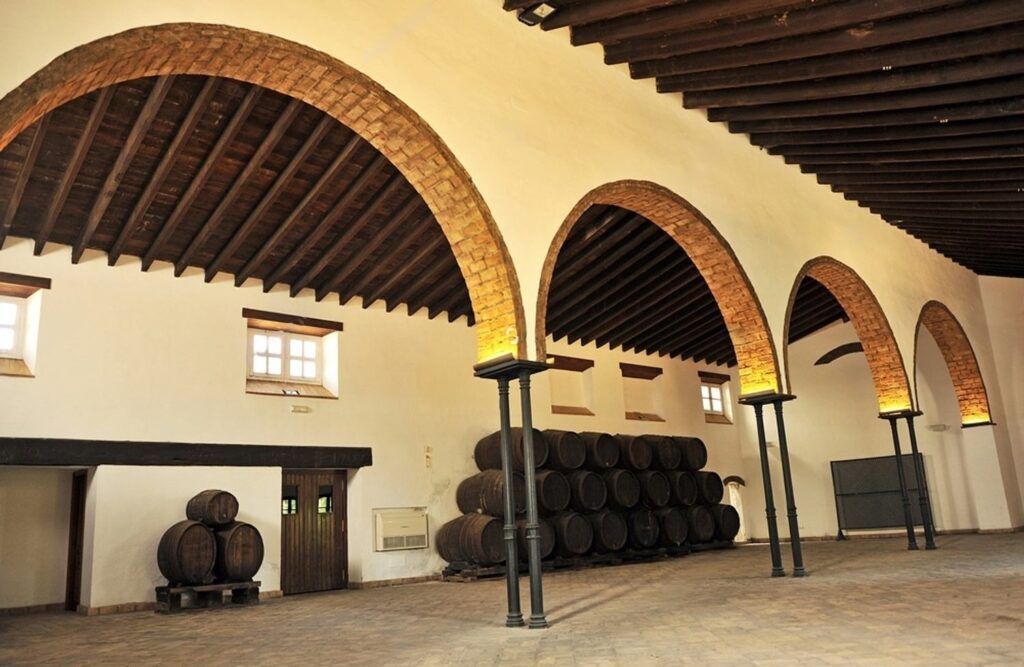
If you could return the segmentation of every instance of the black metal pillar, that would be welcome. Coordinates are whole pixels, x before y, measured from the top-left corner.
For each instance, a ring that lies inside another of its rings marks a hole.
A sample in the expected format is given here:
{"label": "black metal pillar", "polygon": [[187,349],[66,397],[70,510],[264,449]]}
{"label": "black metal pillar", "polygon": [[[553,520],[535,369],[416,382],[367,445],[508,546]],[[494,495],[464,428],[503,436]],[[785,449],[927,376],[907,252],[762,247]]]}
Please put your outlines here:
{"label": "black metal pillar", "polygon": [[914,418],[923,414],[919,412],[907,412],[905,418],[907,423],[918,493],[919,506],[925,535],[926,550],[933,550],[937,548],[934,539],[934,524],[931,511],[930,500],[926,486],[924,472],[922,468],[923,464],[918,449]]}
{"label": "black metal pillar", "polygon": [[510,380],[506,377],[500,377],[498,381],[501,443],[501,457],[504,485],[503,501],[504,507],[504,532],[506,563],[507,600],[508,608],[506,622],[506,627],[520,627],[525,624],[521,612],[518,573],[518,563],[514,489],[511,450],[511,435],[509,389]]}
{"label": "black metal pillar", "polygon": [[907,492],[905,477],[902,462],[902,456],[898,433],[897,422],[902,413],[888,415],[882,414],[881,418],[888,420],[890,424],[896,460],[898,479],[902,500],[908,543],[908,550],[918,550],[914,528],[908,491]]}
{"label": "black metal pillar", "polygon": [[793,485],[783,411],[783,403],[796,397],[791,395],[781,395],[773,403],[775,411],[777,431],[779,440],[780,456],[787,509],[790,538],[793,560],[793,577],[804,577],[806,573],[803,563],[801,542],[798,523],[798,518]]}
{"label": "black metal pillar", "polygon": [[532,629],[548,627],[543,605],[543,597],[541,563],[539,523],[536,489],[535,461],[533,443],[532,409],[530,389],[530,376],[534,370],[525,367],[519,371],[519,383],[521,396],[524,474],[526,481],[526,505],[527,513],[526,536],[528,554],[531,600],[531,612],[527,626]]}
{"label": "black metal pillar", "polygon": [[751,405],[754,409],[755,413],[761,466],[766,508],[766,516],[772,565],[771,577],[785,577],[785,571],[782,566],[776,515],[773,494],[763,415],[763,408],[764,400],[748,400],[740,399],[741,403]]}

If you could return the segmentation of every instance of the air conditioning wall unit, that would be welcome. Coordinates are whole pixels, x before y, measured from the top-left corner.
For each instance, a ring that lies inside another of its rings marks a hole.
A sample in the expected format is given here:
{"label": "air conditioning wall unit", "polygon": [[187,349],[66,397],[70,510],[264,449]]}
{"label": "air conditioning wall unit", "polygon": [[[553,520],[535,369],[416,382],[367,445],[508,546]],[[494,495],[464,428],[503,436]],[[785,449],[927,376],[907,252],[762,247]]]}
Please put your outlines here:
{"label": "air conditioning wall unit", "polygon": [[375,551],[381,552],[416,549],[425,549],[428,545],[428,520],[425,506],[411,508],[381,508],[373,510],[375,531]]}

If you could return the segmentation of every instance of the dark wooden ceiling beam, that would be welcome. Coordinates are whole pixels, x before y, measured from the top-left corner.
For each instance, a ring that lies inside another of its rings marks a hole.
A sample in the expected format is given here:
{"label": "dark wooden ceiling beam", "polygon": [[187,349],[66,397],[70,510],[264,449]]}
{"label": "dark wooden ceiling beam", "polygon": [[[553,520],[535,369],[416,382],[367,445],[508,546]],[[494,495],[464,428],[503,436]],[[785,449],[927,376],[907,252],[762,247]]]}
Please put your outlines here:
{"label": "dark wooden ceiling beam", "polygon": [[965,182],[892,184],[838,185],[829,186],[833,191],[839,193],[847,193],[859,196],[871,196],[878,193],[904,192],[909,193],[936,192],[1024,192],[1024,179],[1015,181]]}
{"label": "dark wooden ceiling beam", "polygon": [[108,265],[113,266],[123,253],[125,246],[139,227],[145,214],[183,148],[195,129],[218,86],[218,79],[209,76],[204,82],[201,89],[191,103],[185,116],[175,132],[173,139],[164,151],[157,166],[148,180],[146,185],[108,252]]}
{"label": "dark wooden ceiling beam", "polygon": [[[372,162],[363,169],[355,179],[346,186],[341,195],[319,221],[313,231],[306,236],[263,280],[263,291],[268,292],[278,283],[283,281],[290,272],[299,264],[303,257],[319,243],[349,211],[349,207],[362,195],[372,196],[372,203],[380,203],[376,194],[367,194],[373,179],[377,177],[388,165],[386,158],[378,154],[373,158]],[[392,174],[388,181],[388,185],[398,189],[400,180],[396,174]],[[311,280],[313,276],[303,276],[299,282]],[[293,296],[298,293],[295,289]]]}
{"label": "dark wooden ceiling beam", "polygon": [[966,148],[954,150],[921,150],[898,153],[801,155],[792,157],[784,156],[786,162],[812,165],[864,163],[878,165],[897,162],[913,162],[934,161],[959,163],[976,159],[1005,158],[1024,157],[1024,145],[1002,145],[988,147]]}
{"label": "dark wooden ceiling beam", "polygon": [[401,256],[415,242],[429,236],[429,226],[434,224],[433,214],[428,212],[413,223],[401,237],[397,244],[388,249],[387,257],[381,258],[360,274],[358,280],[351,285],[339,290],[339,304],[344,305],[355,296],[362,293],[377,279],[389,268],[392,260]]}
{"label": "dark wooden ceiling beam", "polygon": [[692,356],[692,350],[699,340],[707,336],[709,332],[722,327],[723,321],[717,305],[713,303],[709,304],[704,303],[699,311],[680,317],[676,322],[675,333],[656,342],[650,342],[634,341],[629,344],[629,349],[669,350],[678,349],[688,357]]}
{"label": "dark wooden ceiling beam", "polygon": [[662,310],[656,318],[651,318],[646,326],[633,326],[629,329],[614,332],[609,337],[615,345],[622,345],[623,349],[656,351],[670,349],[675,342],[691,334],[702,327],[704,323],[720,317],[718,305],[706,290],[699,297],[675,304]]}
{"label": "dark wooden ceiling beam", "polygon": [[507,11],[515,11],[520,9],[524,9],[536,4],[539,4],[539,0],[503,0],[503,9]]}
{"label": "dark wooden ceiling beam", "polygon": [[25,158],[21,166],[10,195],[6,203],[3,214],[0,218],[0,249],[2,249],[12,226],[23,196],[41,149],[49,122],[49,115],[45,115],[34,124],[33,135]]}
{"label": "dark wooden ceiling beam", "polygon": [[587,300],[593,301],[600,292],[600,302],[607,303],[616,296],[617,286],[628,292],[627,287],[633,283],[643,284],[647,290],[656,285],[652,280],[637,280],[642,269],[634,271],[635,266],[645,267],[667,265],[665,269],[655,271],[656,275],[669,275],[668,271],[678,271],[678,267],[686,262],[685,257],[673,262],[681,253],[673,240],[672,245],[667,247],[654,245],[648,253],[640,252],[623,262],[616,264],[595,280],[587,284],[578,286],[566,291],[569,295],[557,312],[549,305],[546,315],[549,329],[559,328],[579,315]]}
{"label": "dark wooden ceiling beam", "polygon": [[[431,282],[425,285],[423,290],[410,296],[406,302],[408,315],[412,316],[431,303],[444,299],[453,292],[463,288],[461,275],[448,275],[440,280]],[[428,319],[431,319],[430,312],[428,307]]]}
{"label": "dark wooden ceiling beam", "polygon": [[457,281],[453,288],[449,290],[446,294],[438,298],[434,305],[428,306],[428,319],[434,319],[443,312],[451,313],[456,304],[465,298],[467,291],[464,281]]}
{"label": "dark wooden ceiling beam", "polygon": [[[973,245],[980,242],[997,243],[1001,252],[1014,252],[1019,253],[1024,250],[1024,241],[1014,242],[1006,239],[1005,233],[1000,230],[988,227],[980,229],[961,228],[955,229],[949,229],[926,223],[913,223],[905,220],[895,223],[898,227],[912,233],[926,234],[930,243],[953,243],[959,246],[965,244]],[[984,256],[988,256],[989,252],[987,249]]]}
{"label": "dark wooden ceiling beam", "polygon": [[[427,266],[426,270],[419,275],[390,297],[385,298],[386,312],[390,312],[403,303],[407,305],[407,312],[410,316],[419,310],[421,306],[413,310],[413,305],[418,302],[422,305],[429,293],[440,288],[450,287],[452,283],[445,283],[445,262],[436,262]],[[450,275],[447,280],[452,280]]]}
{"label": "dark wooden ceiling beam", "polygon": [[707,363],[713,363],[713,356],[722,346],[722,339],[728,339],[728,331],[723,320],[718,321],[707,325],[699,340],[694,343],[689,352],[689,357],[695,361]]}
{"label": "dark wooden ceiling beam", "polygon": [[[933,162],[888,163],[882,167],[876,165],[864,164],[816,165],[801,165],[801,172],[822,175],[859,174],[882,172],[888,173],[927,172],[940,172],[949,170],[951,165]],[[955,165],[955,170],[1014,169],[1024,169],[1024,158],[996,158],[987,160],[973,160],[961,162]]]}
{"label": "dark wooden ceiling beam", "polygon": [[872,205],[870,209],[876,215],[896,217],[942,219],[946,218],[952,220],[989,219],[997,221],[1017,222],[1024,213],[1024,201],[1014,208],[1000,209],[990,209],[951,207],[933,204],[925,204],[920,208],[909,208],[910,203],[893,203],[886,205]]}
{"label": "dark wooden ceiling beam", "polygon": [[941,123],[935,122],[919,125],[907,125],[888,127],[841,129],[826,131],[810,131],[763,133],[753,133],[750,137],[751,142],[761,147],[770,148],[784,145],[793,146],[832,144],[869,144],[885,141],[920,140],[932,138],[961,137],[1024,130],[1024,115],[1015,115],[998,118],[952,123]]}
{"label": "dark wooden ceiling beam", "polygon": [[630,72],[635,77],[663,76],[750,66],[867,49],[995,26],[1021,19],[1020,5],[1016,0],[993,0],[969,3],[947,8],[949,0],[888,1],[850,0],[788,13],[785,21],[776,21],[771,17],[736,25],[726,24],[660,40],[636,40],[606,47],[606,63],[631,62]]}
{"label": "dark wooden ceiling beam", "polygon": [[340,288],[344,283],[362,264],[370,255],[386,243],[390,241],[401,225],[405,224],[412,215],[418,212],[422,213],[422,200],[413,190],[397,211],[393,213],[381,229],[375,232],[372,238],[362,244],[335,269],[335,273],[321,284],[316,290],[316,297],[318,301],[323,300],[330,292]]}
{"label": "dark wooden ceiling beam", "polygon": [[659,77],[658,82],[659,92],[665,84],[665,93],[674,90],[691,92],[784,83],[891,70],[899,68],[946,61],[952,58],[964,58],[988,55],[1018,49],[1024,41],[1024,22],[929,39],[918,39],[882,47],[844,52],[780,62]]}
{"label": "dark wooden ceiling beam", "polygon": [[1007,242],[1011,240],[1010,234],[1022,226],[1021,218],[1000,220],[978,219],[965,218],[958,220],[925,216],[897,216],[889,215],[883,217],[889,222],[898,226],[928,227],[940,231],[947,231],[966,236],[976,233],[983,233],[996,232],[1008,235]]}
{"label": "dark wooden ceiling beam", "polygon": [[249,213],[204,271],[205,281],[210,282],[246,241],[302,165],[311,155],[323,137],[336,121],[330,116],[324,114],[316,126],[262,196],[259,202]]}
{"label": "dark wooden ceiling beam", "polygon": [[731,0],[726,3],[721,2],[687,3],[677,6],[654,9],[573,28],[570,41],[574,46],[599,42],[606,43],[616,43],[626,40],[673,32],[689,30],[703,25],[755,14],[763,14],[809,4],[802,0]]}
{"label": "dark wooden ceiling beam", "polygon": [[175,232],[186,214],[206,184],[213,171],[249,115],[255,107],[264,89],[253,84],[249,89],[218,138],[184,192],[178,197],[174,209],[163,223],[156,238],[142,257],[142,269],[147,272],[156,259],[163,251],[167,242]]}
{"label": "dark wooden ceiling beam", "polygon": [[389,199],[408,186],[402,175],[396,172],[389,179],[385,186],[373,194],[369,202],[364,206],[359,214],[335,239],[300,277],[292,283],[289,290],[292,297],[296,296],[306,287],[338,257],[346,249],[356,236],[366,228],[387,204]]}
{"label": "dark wooden ceiling beam", "polygon": [[[1017,75],[1024,72],[1024,52],[1012,52],[962,61],[946,62],[919,67],[846,76],[822,80],[707,91],[686,91],[683,100],[685,108],[714,108],[803,102],[869,94],[873,95],[960,84],[986,79]],[[680,90],[666,89],[659,83],[658,92],[684,92]]]}
{"label": "dark wooden ceiling beam", "polygon": [[34,254],[40,256],[46,244],[75,182],[115,92],[117,86],[109,86],[100,90],[96,101],[93,105],[84,129],[79,136],[69,160],[64,169],[56,190],[52,196],[35,239]]}
{"label": "dark wooden ceiling beam", "polygon": [[362,305],[364,309],[369,307],[378,299],[385,298],[389,311],[394,308],[389,304],[399,302],[387,299],[392,291],[429,257],[440,249],[443,244],[447,242],[443,236],[437,236],[427,242],[410,257],[402,262],[397,270],[392,273],[383,283],[362,297]]}
{"label": "dark wooden ceiling beam", "polygon": [[624,254],[621,242],[631,236],[631,245],[636,246],[639,237],[647,241],[655,239],[657,230],[648,225],[641,225],[642,217],[632,214],[628,219],[599,240],[589,245],[586,251],[572,257],[563,258],[560,254],[556,264],[555,273],[552,279],[552,289],[557,291],[558,286],[569,281],[575,281],[582,277],[595,275],[596,271],[594,264],[595,257],[606,260],[612,255],[618,257]]}
{"label": "dark wooden ceiling beam", "polygon": [[687,0],[590,0],[561,7],[540,22],[541,28],[546,31],[566,27],[587,24],[654,9],[660,7],[680,4]]}
{"label": "dark wooden ceiling beam", "polygon": [[174,274],[179,277],[194,259],[196,254],[209,238],[218,225],[222,223],[224,217],[234,205],[236,199],[253,174],[262,167],[266,159],[284,136],[294,120],[303,107],[303,103],[295,98],[290,98],[284,110],[280,112],[271,128],[263,137],[255,151],[247,161],[240,173],[236,176],[228,190],[221,196],[218,205],[202,224],[186,248],[175,263]]}
{"label": "dark wooden ceiling beam", "polygon": [[626,220],[635,216],[632,211],[616,207],[610,207],[599,218],[597,222],[589,223],[583,219],[589,214],[589,208],[576,224],[584,228],[581,233],[571,233],[559,250],[558,261],[565,262],[566,266],[581,255],[590,252],[593,244],[610,233],[617,231],[621,232],[623,226],[634,227],[639,223],[627,223]]}
{"label": "dark wooden ceiling beam", "polygon": [[693,288],[683,293],[678,289],[666,289],[652,294],[651,298],[631,308],[624,309],[617,317],[611,318],[600,327],[595,329],[591,338],[600,346],[607,342],[613,341],[617,344],[630,339],[663,323],[688,317],[706,305],[709,299],[709,293],[705,284],[695,284]]}
{"label": "dark wooden ceiling beam", "polygon": [[127,136],[115,161],[105,179],[74,245],[71,252],[72,263],[78,263],[91,240],[130,166],[175,80],[175,76],[163,76],[158,78],[141,107],[140,111]]}
{"label": "dark wooden ceiling beam", "polygon": [[818,174],[815,179],[821,184],[840,186],[916,184],[920,185],[954,183],[962,184],[1007,181],[1024,181],[1024,169],[995,170],[991,169],[973,170],[956,170],[953,165],[948,171],[917,172],[899,172],[893,173],[884,171],[868,174]]}
{"label": "dark wooden ceiling beam", "polygon": [[1014,77],[914,90],[799,102],[707,109],[708,119],[712,121],[740,121],[827,116],[832,115],[863,114],[875,112],[889,112],[959,104],[1024,95],[1024,77]]}
{"label": "dark wooden ceiling beam", "polygon": [[899,110],[891,110],[869,113],[855,113],[836,115],[815,115],[810,117],[776,118],[746,121],[734,121],[729,123],[730,132],[747,133],[822,130],[926,124],[993,118],[1024,113],[1024,97],[1008,97],[995,100],[922,108]]}
{"label": "dark wooden ceiling beam", "polygon": [[[984,202],[1003,202],[1024,203],[1024,193],[1010,193],[994,192],[972,193],[883,193],[864,198],[863,204],[872,206],[885,202],[895,203],[912,202],[928,202],[933,203],[940,202],[963,203]],[[859,199],[851,195],[843,195],[850,200]]]}
{"label": "dark wooden ceiling beam", "polygon": [[235,285],[240,286],[258,269],[276,247],[306,214],[309,208],[327,188],[364,143],[358,135],[352,134],[343,147],[287,216],[264,241],[259,248],[235,275]]}
{"label": "dark wooden ceiling beam", "polygon": [[793,158],[826,154],[873,154],[907,152],[926,150],[949,150],[1003,145],[1008,144],[1020,144],[1024,138],[1024,132],[1001,132],[997,133],[972,135],[965,136],[855,143],[850,144],[796,145],[786,145],[769,148],[768,153],[775,155],[785,155]]}

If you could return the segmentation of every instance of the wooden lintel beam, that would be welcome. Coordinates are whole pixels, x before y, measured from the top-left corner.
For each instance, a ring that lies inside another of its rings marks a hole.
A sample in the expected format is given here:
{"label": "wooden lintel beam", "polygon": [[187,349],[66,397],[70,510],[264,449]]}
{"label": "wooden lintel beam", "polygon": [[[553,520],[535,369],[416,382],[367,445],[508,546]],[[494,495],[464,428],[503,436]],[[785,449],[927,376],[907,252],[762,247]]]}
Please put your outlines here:
{"label": "wooden lintel beam", "polygon": [[172,212],[163,223],[156,238],[144,254],[142,260],[142,269],[147,272],[178,227],[181,221],[205,185],[216,165],[257,103],[263,90],[260,86],[252,85],[235,111],[186,189],[178,199]]}
{"label": "wooden lintel beam", "polygon": [[42,116],[35,124],[32,139],[24,161],[20,169],[3,214],[0,218],[0,248],[1,250],[13,225],[14,219],[38,157],[45,137],[49,121],[49,114]]}
{"label": "wooden lintel beam", "polygon": [[34,254],[40,256],[54,228],[73,185],[76,180],[116,89],[116,86],[108,86],[100,90],[83,131],[79,137],[72,154],[53,195],[35,239]]}
{"label": "wooden lintel beam", "polygon": [[191,136],[218,86],[218,78],[208,77],[199,92],[192,102],[185,116],[138,199],[108,252],[108,265],[113,266],[123,253],[124,247],[138,228],[146,211],[149,207],[182,149]]}

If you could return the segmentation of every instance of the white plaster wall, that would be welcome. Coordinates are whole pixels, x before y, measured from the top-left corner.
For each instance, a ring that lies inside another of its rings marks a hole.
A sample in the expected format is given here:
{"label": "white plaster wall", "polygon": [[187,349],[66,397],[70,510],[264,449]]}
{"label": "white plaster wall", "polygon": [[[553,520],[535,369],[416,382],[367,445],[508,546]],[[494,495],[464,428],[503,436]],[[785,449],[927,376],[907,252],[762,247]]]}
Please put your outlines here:
{"label": "white plaster wall", "polygon": [[0,467],[0,609],[63,603],[65,599],[69,528],[70,496],[72,471],[64,469],[41,468]]}

